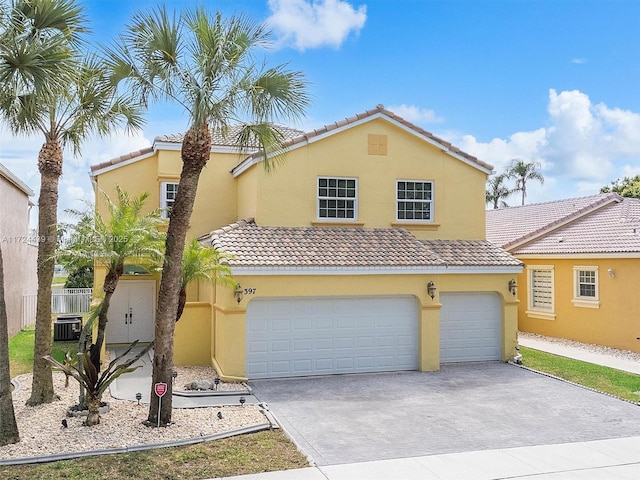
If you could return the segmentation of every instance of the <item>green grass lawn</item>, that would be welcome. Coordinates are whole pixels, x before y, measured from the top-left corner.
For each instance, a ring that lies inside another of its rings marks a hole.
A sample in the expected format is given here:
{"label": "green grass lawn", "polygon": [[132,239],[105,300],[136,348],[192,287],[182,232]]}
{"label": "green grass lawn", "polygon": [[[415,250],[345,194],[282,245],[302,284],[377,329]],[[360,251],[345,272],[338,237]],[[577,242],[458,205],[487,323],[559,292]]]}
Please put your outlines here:
{"label": "green grass lawn", "polygon": [[523,357],[523,365],[542,372],[548,373],[581,385],[631,401],[640,402],[640,379],[640,375],[633,374],[610,368],[543,352],[520,346],[520,352]]}
{"label": "green grass lawn", "polygon": [[[188,446],[159,449],[125,454],[96,456],[39,465],[0,466],[0,479],[23,480],[51,480],[63,478],[71,480],[85,480],[111,478],[134,478],[140,480],[173,479],[199,479],[249,474],[306,467],[308,463],[306,459],[280,430],[271,430]],[[31,329],[22,331],[9,340],[10,366],[12,377],[32,371],[35,331]],[[61,361],[67,351],[76,352],[77,342],[53,342],[53,356]]]}

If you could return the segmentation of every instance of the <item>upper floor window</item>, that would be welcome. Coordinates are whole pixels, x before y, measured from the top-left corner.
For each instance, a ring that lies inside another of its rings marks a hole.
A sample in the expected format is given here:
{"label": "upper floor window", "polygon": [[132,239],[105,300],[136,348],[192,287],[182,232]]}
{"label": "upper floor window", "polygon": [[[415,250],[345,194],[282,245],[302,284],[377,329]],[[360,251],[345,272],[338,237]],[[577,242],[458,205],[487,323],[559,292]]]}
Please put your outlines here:
{"label": "upper floor window", "polygon": [[396,192],[397,209],[397,220],[433,221],[433,182],[428,181],[398,180]]}
{"label": "upper floor window", "polygon": [[318,218],[323,219],[354,220],[357,218],[357,180],[354,178],[344,178],[318,177]]}
{"label": "upper floor window", "polygon": [[573,266],[574,286],[574,294],[573,303],[577,306],[597,308],[599,306],[598,285],[598,267],[592,266]]}
{"label": "upper floor window", "polygon": [[536,266],[528,267],[528,280],[529,284],[528,295],[528,309],[527,314],[534,317],[550,319],[555,319],[554,298],[554,270],[553,266]]}
{"label": "upper floor window", "polygon": [[160,206],[162,213],[163,218],[169,218],[171,210],[175,201],[177,193],[178,187],[178,183],[172,182],[161,182],[161,191]]}

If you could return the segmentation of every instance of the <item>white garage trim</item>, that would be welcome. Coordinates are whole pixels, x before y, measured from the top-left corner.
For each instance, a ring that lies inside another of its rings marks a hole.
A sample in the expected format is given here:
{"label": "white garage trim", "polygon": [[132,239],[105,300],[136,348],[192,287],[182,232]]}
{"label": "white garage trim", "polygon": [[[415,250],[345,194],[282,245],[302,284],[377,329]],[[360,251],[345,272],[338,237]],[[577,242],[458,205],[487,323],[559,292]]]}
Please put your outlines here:
{"label": "white garage trim", "polygon": [[264,378],[408,370],[416,370],[418,366],[418,305],[416,299],[410,296],[370,297],[328,297],[260,298],[254,299],[248,304],[246,318],[246,376],[251,379]]}
{"label": "white garage trim", "polygon": [[475,361],[502,360],[502,312],[500,296],[493,292],[466,292],[454,293],[444,292],[439,295],[442,306],[440,313],[440,363],[469,362]]}

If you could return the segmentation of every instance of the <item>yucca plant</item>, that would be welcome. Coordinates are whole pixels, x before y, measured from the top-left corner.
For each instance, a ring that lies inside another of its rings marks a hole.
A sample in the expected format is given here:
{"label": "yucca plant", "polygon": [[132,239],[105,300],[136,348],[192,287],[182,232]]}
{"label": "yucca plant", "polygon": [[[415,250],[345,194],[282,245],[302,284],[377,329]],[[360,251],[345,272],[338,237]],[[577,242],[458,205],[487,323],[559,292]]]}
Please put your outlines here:
{"label": "yucca plant", "polygon": [[[118,363],[138,344],[137,340],[130,345],[126,351],[110,362],[107,368],[100,373],[91,360],[90,352],[81,352],[72,356],[67,352],[64,364],[58,361],[49,354],[43,358],[63,372],[77,380],[86,393],[86,403],[88,407],[88,415],[83,425],[90,426],[100,424],[100,414],[99,410],[103,394],[113,381],[123,374],[137,370],[141,365],[131,366],[152,348],[153,344],[148,345],[136,355],[123,363]],[[76,364],[81,365],[80,369]]]}

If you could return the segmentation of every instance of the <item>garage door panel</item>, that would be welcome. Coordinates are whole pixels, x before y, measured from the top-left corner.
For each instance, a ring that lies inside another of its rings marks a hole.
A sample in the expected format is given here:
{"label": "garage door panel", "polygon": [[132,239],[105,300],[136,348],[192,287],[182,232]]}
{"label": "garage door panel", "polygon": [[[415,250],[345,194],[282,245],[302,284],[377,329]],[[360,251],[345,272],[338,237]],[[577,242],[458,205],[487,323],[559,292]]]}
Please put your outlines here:
{"label": "garage door panel", "polygon": [[497,294],[490,292],[476,292],[454,293],[441,293],[440,298],[442,306],[440,318],[440,351],[441,363],[473,361],[500,360],[501,355],[502,322],[501,303]]}
{"label": "garage door panel", "polygon": [[[247,352],[246,369],[248,378],[257,378],[400,370],[417,370],[418,332],[418,309],[415,299],[408,297],[367,297],[254,299],[250,302],[247,312]],[[274,311],[281,315],[285,312],[284,316],[273,317]],[[289,306],[277,305],[288,302]]]}

